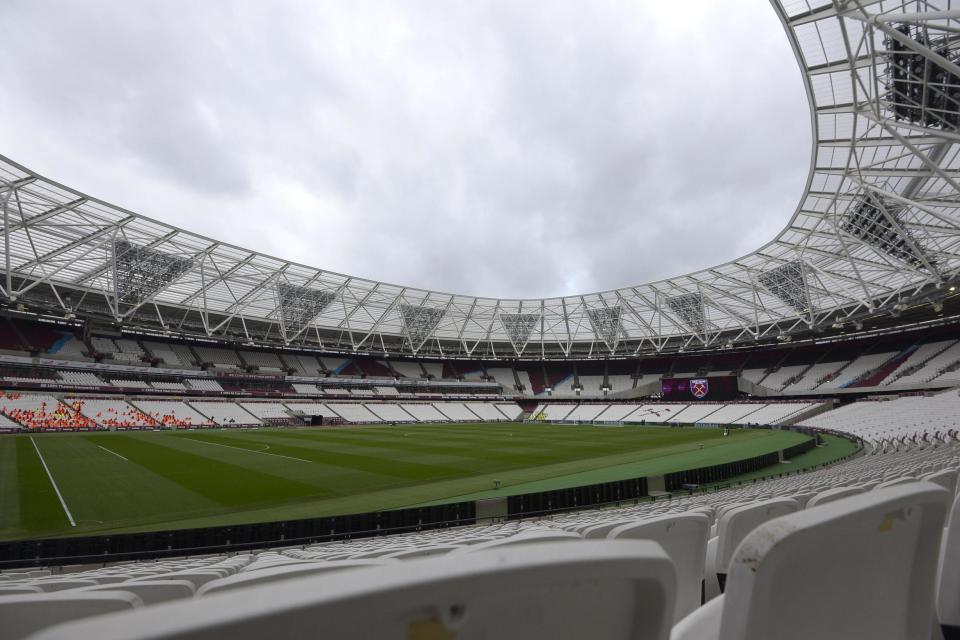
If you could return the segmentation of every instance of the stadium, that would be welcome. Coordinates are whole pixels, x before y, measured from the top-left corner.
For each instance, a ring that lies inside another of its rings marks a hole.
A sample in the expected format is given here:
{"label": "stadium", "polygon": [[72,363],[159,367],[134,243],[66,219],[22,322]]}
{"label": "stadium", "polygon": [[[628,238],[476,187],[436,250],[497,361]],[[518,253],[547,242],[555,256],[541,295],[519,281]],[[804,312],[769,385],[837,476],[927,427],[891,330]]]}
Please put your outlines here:
{"label": "stadium", "polygon": [[0,197],[3,231],[0,306],[0,638],[390,637],[430,638],[955,638],[960,636],[960,100],[960,10],[948,3],[773,1],[810,102],[811,160],[803,195],[777,235],[754,251],[710,268],[619,289],[540,299],[477,297],[369,280],[241,248],[113,205],[0,156]]}

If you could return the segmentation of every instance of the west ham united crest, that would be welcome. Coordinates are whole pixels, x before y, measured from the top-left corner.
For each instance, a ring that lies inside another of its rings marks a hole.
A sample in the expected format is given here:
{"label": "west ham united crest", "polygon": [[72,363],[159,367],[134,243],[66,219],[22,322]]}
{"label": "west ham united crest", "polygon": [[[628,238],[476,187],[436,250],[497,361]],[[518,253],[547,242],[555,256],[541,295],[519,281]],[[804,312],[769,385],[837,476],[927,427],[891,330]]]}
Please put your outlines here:
{"label": "west ham united crest", "polygon": [[709,391],[709,384],[708,379],[691,379],[689,382],[690,391],[693,396],[699,399],[706,397]]}

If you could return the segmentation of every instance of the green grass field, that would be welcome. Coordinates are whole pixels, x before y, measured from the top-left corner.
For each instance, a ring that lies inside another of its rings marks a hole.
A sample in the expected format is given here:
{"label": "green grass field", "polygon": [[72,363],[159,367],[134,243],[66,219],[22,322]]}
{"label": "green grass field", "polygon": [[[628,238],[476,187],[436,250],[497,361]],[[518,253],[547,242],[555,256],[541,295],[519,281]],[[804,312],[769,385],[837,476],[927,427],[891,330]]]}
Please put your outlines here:
{"label": "green grass field", "polygon": [[[0,438],[0,540],[53,536],[157,530],[345,514],[475,498],[489,494],[495,478],[502,482],[501,496],[650,475],[721,463],[779,450],[803,440],[804,436],[787,431],[737,430],[728,437],[713,429],[512,424],[450,424],[327,428],[17,435]],[[44,461],[62,497],[62,502],[44,466]],[[77,525],[70,526],[67,509]]]}

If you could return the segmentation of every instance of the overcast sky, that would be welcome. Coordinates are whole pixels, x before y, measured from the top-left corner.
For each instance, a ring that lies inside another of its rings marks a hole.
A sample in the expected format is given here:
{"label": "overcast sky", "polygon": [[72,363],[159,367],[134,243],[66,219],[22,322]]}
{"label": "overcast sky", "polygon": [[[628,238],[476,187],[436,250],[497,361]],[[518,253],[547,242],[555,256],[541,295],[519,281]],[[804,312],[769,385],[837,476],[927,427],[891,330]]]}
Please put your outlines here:
{"label": "overcast sky", "polygon": [[621,287],[707,267],[755,249],[781,229],[793,213],[807,177],[811,146],[806,98],[796,63],[775,11],[763,0],[659,2],[649,0],[569,2],[356,0],[331,2],[89,1],[4,0],[0,5],[0,32],[4,61],[0,92],[0,153],[68,186],[147,215],[228,242],[329,270],[441,291],[502,297],[539,297]]}

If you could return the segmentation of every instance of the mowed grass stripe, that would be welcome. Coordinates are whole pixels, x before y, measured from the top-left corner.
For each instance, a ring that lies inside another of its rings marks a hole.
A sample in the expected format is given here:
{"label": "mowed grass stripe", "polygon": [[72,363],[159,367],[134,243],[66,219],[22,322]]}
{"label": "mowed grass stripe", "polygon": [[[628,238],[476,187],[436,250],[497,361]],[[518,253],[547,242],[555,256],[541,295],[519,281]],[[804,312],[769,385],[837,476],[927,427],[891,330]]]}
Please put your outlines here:
{"label": "mowed grass stripe", "polygon": [[20,520],[19,491],[5,489],[18,487],[17,444],[15,438],[0,438],[0,529],[11,527]]}
{"label": "mowed grass stripe", "polygon": [[219,446],[229,448],[254,454],[271,456],[295,461],[299,462],[310,463],[311,461],[301,458],[297,458],[274,453],[267,452],[266,450],[258,450],[212,442],[199,438],[190,438],[190,440],[200,442],[214,446]]}
{"label": "mowed grass stripe", "polygon": [[[426,462],[439,462],[442,467],[444,461],[455,462],[459,471],[463,471],[463,463],[467,463],[471,469],[481,470],[490,466],[490,453],[494,451],[491,445],[498,440],[483,441],[444,443],[437,441],[441,436],[421,432],[411,432],[409,437],[404,436],[404,432],[376,439],[375,443],[365,447],[359,444],[351,446],[343,446],[343,442],[331,442],[324,438],[311,438],[305,434],[301,434],[299,442],[305,447],[327,451],[341,455],[358,455],[380,459],[402,460],[419,464]],[[555,455],[542,446],[523,451],[515,451],[511,449],[504,449],[497,459],[501,462],[526,466],[549,463],[555,460]],[[266,438],[260,437],[257,441],[266,442]]]}
{"label": "mowed grass stripe", "polygon": [[18,476],[17,490],[20,510],[19,521],[19,529],[26,531],[38,531],[69,527],[69,522],[51,485],[30,440],[24,437],[16,439],[16,460]]}
{"label": "mowed grass stripe", "polygon": [[187,490],[159,475],[128,460],[123,460],[97,446],[105,439],[113,441],[113,437],[93,434],[71,435],[50,434],[36,438],[43,448],[44,456],[57,475],[61,490],[75,517],[79,526],[90,526],[108,523],[129,521],[181,512],[197,512],[218,508],[217,504],[192,491]]}
{"label": "mowed grass stripe", "polygon": [[[241,464],[227,463],[211,455],[205,455],[170,448],[158,442],[151,442],[146,439],[127,435],[118,435],[111,438],[111,448],[132,461],[168,479],[221,505],[233,507],[272,501],[283,501],[307,497],[319,497],[329,494],[317,486],[254,470]],[[193,443],[193,447],[200,448],[203,444]]]}
{"label": "mowed grass stripe", "polygon": [[57,498],[69,522],[71,527],[75,527],[76,523],[72,514],[68,506],[65,501],[61,492],[46,461],[43,456],[33,436],[30,436],[30,441],[38,457]]}
{"label": "mowed grass stripe", "polygon": [[[448,477],[463,472],[455,467],[424,464],[383,458],[375,455],[352,454],[339,451],[331,451],[303,446],[287,446],[277,446],[277,452],[303,458],[317,463],[381,475],[393,476],[401,479],[419,480]],[[262,442],[262,439],[251,436],[244,438],[204,432],[200,439],[215,443],[233,444],[238,447],[248,441]],[[199,437],[194,433],[188,439],[193,440]]]}

